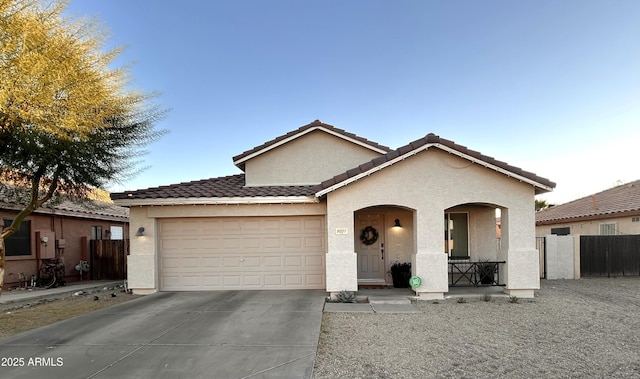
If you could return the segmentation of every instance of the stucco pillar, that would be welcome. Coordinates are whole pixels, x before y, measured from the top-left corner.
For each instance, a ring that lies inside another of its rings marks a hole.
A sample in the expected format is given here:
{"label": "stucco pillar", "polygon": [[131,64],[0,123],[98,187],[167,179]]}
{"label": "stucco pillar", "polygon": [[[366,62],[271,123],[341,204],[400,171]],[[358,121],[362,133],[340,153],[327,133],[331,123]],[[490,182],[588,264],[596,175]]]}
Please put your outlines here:
{"label": "stucco pillar", "polygon": [[354,218],[353,211],[349,209],[330,209],[330,204],[329,202],[327,214],[327,239],[328,243],[327,247],[326,266],[326,290],[333,295],[341,291],[358,291],[357,274],[357,255],[355,251],[354,238]]}
{"label": "stucco pillar", "polygon": [[506,260],[504,278],[506,285],[503,292],[509,295],[524,298],[534,298],[534,290],[540,288],[539,253],[535,246],[535,214],[533,208],[525,207],[502,209],[501,215],[502,235],[502,243],[500,255],[501,259]]}
{"label": "stucco pillar", "polygon": [[421,280],[421,286],[413,288],[419,298],[427,300],[432,299],[444,299],[444,293],[448,291],[447,270],[447,256],[443,250],[444,238],[443,213],[439,210],[434,210],[435,208],[420,210],[414,213],[414,225],[416,225],[416,240],[417,252],[412,258],[412,271],[414,276],[418,276]]}
{"label": "stucco pillar", "polygon": [[[157,252],[158,251],[157,244],[158,240],[157,233],[157,223],[156,219],[147,217],[145,208],[139,207],[133,207],[130,211],[130,226],[129,230],[130,246],[130,254],[127,258],[127,274],[128,286],[135,294],[150,294],[158,291]],[[144,228],[143,236],[136,236],[137,232],[140,227]]]}

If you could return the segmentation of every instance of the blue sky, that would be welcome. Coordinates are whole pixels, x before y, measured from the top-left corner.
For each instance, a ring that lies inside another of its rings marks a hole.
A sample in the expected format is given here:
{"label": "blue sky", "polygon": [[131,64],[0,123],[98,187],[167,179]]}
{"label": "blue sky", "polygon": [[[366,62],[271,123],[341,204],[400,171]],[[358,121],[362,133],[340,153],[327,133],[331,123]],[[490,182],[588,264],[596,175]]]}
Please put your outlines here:
{"label": "blue sky", "polygon": [[121,65],[134,63],[130,70],[135,88],[162,93],[155,101],[171,112],[157,125],[170,133],[149,147],[144,164],[150,167],[131,181],[110,187],[112,191],[144,188],[238,173],[230,157],[317,119],[396,149],[431,132],[557,182],[556,191],[541,197],[553,203],[563,203],[610,187],[617,183],[640,179],[638,156],[640,137],[640,0],[590,1],[344,1],[236,0],[232,1],[104,0],[72,0],[67,13],[77,16],[97,16],[111,32],[107,46],[127,46],[117,63]]}

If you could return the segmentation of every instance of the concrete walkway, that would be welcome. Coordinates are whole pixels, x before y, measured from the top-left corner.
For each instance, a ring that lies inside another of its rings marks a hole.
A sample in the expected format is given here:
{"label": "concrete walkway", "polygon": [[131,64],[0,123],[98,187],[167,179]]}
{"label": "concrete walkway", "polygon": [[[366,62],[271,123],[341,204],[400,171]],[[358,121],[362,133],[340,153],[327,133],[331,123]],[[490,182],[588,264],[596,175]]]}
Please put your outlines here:
{"label": "concrete walkway", "polygon": [[[364,289],[356,292],[356,296],[361,299],[367,298],[369,302],[355,303],[325,303],[324,312],[344,312],[367,313],[420,313],[415,303],[418,299],[413,291],[407,288],[385,288],[383,289]],[[476,298],[481,297],[485,294],[489,294],[493,297],[509,297],[502,292],[503,287],[490,287],[450,287],[448,292],[445,295],[445,299],[468,298]]]}

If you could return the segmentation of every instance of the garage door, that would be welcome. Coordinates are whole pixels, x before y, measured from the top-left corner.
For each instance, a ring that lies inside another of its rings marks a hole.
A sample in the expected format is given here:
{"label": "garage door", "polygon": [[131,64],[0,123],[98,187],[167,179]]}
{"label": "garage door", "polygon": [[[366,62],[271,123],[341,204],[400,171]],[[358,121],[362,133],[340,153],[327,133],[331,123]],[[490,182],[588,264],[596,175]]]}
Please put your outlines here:
{"label": "garage door", "polygon": [[320,216],[299,217],[196,218],[166,219],[159,222],[159,261],[160,289],[164,291],[182,291],[236,289],[325,289],[325,256],[326,252],[324,226],[324,218]]}

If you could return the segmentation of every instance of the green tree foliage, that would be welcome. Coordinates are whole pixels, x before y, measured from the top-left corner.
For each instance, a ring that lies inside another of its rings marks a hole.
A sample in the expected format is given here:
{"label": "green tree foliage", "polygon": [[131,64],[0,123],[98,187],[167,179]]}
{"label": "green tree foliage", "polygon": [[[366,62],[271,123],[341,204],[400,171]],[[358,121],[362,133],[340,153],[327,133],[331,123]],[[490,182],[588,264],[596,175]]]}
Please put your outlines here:
{"label": "green tree foliage", "polygon": [[17,231],[21,222],[37,208],[61,198],[83,199],[95,188],[102,188],[108,183],[121,181],[137,173],[142,147],[160,137],[164,133],[155,129],[155,124],[163,113],[151,103],[152,96],[130,89],[126,69],[108,67],[122,50],[103,51],[106,32],[93,20],[74,20],[62,15],[67,3],[53,0],[49,4],[35,0],[0,0],[0,192],[22,207],[12,225],[2,230],[0,237],[0,292],[4,275],[4,239]]}
{"label": "green tree foliage", "polygon": [[549,204],[546,200],[542,199],[536,199],[535,202],[535,210],[537,211],[548,208],[548,207],[552,207],[554,206],[553,204]]}

